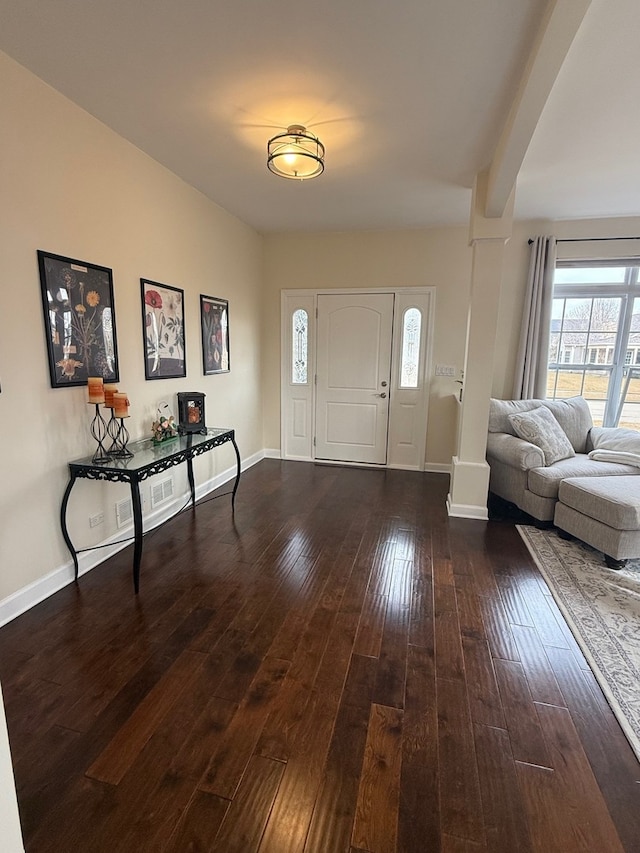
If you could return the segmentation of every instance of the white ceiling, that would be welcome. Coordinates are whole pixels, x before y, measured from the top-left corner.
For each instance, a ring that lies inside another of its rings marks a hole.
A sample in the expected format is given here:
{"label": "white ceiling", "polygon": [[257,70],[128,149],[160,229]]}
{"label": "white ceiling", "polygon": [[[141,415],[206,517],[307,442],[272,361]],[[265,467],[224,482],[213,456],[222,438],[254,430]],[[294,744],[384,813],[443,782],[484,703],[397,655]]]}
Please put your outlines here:
{"label": "white ceiling", "polygon": [[[0,0],[0,49],[232,213],[260,231],[414,228],[467,222],[473,176],[489,163],[547,0],[326,0],[322,3],[280,0],[91,0]],[[518,184],[517,217],[577,218],[640,214],[640,159],[636,152],[640,135],[638,36],[640,32],[640,4],[635,0],[593,0],[552,92],[525,159]],[[307,125],[327,146],[325,174],[305,183],[279,179],[266,169],[266,139],[295,122]]]}

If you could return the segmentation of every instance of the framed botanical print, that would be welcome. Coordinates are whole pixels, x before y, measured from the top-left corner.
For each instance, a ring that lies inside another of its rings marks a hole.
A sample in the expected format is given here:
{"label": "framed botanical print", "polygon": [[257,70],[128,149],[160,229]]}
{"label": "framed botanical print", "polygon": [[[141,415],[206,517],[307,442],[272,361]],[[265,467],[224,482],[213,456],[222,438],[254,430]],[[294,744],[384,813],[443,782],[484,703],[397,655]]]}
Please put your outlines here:
{"label": "framed botanical print", "polygon": [[55,388],[86,385],[89,376],[102,377],[105,382],[114,382],[119,380],[112,270],[103,266],[37,250],[51,386]]}
{"label": "framed botanical print", "polygon": [[200,300],[203,361],[203,371],[205,375],[221,373],[230,371],[229,341],[229,304],[227,300],[201,295]]}
{"label": "framed botanical print", "polygon": [[147,380],[182,377],[186,376],[184,317],[184,290],[144,279],[141,280],[143,335],[145,354],[145,376]]}

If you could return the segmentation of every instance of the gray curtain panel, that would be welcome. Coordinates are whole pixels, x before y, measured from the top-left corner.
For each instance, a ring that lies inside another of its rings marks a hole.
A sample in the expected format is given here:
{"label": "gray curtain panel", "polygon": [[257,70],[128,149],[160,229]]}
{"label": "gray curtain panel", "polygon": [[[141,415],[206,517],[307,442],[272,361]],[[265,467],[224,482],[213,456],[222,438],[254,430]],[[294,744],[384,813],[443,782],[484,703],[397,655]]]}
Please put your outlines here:
{"label": "gray curtain panel", "polygon": [[553,295],[553,283],[556,261],[556,237],[539,236],[531,243],[531,256],[519,346],[514,380],[513,399],[545,398],[547,373],[549,340]]}

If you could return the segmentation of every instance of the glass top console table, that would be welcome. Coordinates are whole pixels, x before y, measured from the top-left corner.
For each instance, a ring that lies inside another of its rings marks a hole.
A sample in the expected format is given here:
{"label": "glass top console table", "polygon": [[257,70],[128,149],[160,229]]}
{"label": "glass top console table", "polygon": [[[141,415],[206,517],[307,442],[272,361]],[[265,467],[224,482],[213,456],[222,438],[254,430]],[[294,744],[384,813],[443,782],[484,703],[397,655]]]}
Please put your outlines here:
{"label": "glass top console table", "polygon": [[241,462],[234,429],[208,428],[205,434],[191,433],[160,444],[154,444],[153,439],[145,439],[129,444],[127,449],[134,454],[129,458],[113,458],[106,462],[96,463],[89,457],[69,462],[70,478],[63,497],[60,514],[62,534],[73,559],[76,582],[78,577],[78,553],[74,547],[68,531],[66,519],[68,501],[73,487],[77,479],[101,480],[113,482],[125,482],[130,484],[134,527],[133,577],[135,593],[139,592],[139,580],[144,532],[139,484],[147,478],[186,461],[192,506],[195,507],[195,483],[192,462],[193,458],[228,442],[232,443],[236,457],[236,475],[232,493],[232,510],[235,510],[235,498],[241,475]]}

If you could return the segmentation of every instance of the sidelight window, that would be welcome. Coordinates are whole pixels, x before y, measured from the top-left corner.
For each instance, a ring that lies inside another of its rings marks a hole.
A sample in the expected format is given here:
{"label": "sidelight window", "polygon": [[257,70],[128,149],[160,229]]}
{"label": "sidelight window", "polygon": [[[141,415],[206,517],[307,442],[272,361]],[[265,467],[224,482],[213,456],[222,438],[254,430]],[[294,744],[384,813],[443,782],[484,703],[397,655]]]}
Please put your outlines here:
{"label": "sidelight window", "polygon": [[404,389],[417,388],[418,384],[420,357],[420,348],[422,315],[420,310],[414,307],[408,309],[404,312],[402,326],[401,363],[400,374],[400,388]]}
{"label": "sidelight window", "polygon": [[292,384],[307,384],[308,380],[308,314],[306,310],[302,309],[297,309],[292,316]]}

